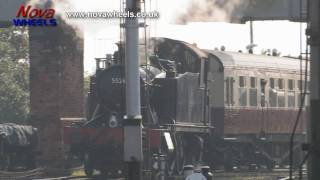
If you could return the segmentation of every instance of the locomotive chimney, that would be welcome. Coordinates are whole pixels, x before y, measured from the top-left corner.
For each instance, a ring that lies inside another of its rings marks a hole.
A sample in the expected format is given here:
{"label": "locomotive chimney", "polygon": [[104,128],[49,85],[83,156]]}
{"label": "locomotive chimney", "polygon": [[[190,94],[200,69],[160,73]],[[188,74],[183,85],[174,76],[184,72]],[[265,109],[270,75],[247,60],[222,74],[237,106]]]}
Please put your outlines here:
{"label": "locomotive chimney", "polygon": [[171,69],[167,71],[166,74],[166,78],[175,78],[176,77],[176,73],[175,69]]}

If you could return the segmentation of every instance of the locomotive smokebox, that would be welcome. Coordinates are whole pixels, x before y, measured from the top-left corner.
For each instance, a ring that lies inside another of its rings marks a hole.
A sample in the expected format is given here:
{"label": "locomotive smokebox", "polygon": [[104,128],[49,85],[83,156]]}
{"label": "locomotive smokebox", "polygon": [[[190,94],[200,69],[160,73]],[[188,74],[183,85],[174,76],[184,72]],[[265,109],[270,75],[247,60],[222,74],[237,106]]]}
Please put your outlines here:
{"label": "locomotive smokebox", "polygon": [[118,111],[122,109],[123,104],[125,101],[124,89],[125,85],[125,80],[123,74],[123,70],[122,66],[118,65],[119,66],[114,66],[103,71],[101,71],[97,77],[97,85],[98,97],[100,97],[101,103],[111,110],[116,111]]}

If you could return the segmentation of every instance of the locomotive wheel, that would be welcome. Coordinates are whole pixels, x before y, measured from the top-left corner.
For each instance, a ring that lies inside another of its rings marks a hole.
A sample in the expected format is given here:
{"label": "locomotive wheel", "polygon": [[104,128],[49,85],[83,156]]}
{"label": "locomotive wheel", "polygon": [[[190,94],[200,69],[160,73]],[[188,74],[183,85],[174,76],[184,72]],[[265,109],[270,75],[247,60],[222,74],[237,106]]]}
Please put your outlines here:
{"label": "locomotive wheel", "polygon": [[94,171],[90,158],[89,154],[86,153],[84,156],[84,169],[85,173],[88,177],[92,177]]}
{"label": "locomotive wheel", "polygon": [[268,170],[271,171],[274,169],[275,163],[273,162],[267,162],[267,166],[266,164]]}
{"label": "locomotive wheel", "polygon": [[229,172],[233,171],[234,163],[234,157],[232,152],[231,151],[229,152],[227,151],[224,155],[224,167],[225,171]]}
{"label": "locomotive wheel", "polygon": [[100,169],[99,172],[100,170],[100,177],[105,179],[109,177],[110,175],[110,173],[108,171],[104,169]]}

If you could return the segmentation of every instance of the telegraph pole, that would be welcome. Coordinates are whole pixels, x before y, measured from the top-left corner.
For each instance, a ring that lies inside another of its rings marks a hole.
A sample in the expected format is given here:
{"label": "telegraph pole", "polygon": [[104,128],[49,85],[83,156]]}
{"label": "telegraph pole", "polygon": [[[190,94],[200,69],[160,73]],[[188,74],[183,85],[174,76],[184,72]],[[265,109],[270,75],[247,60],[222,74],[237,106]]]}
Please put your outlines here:
{"label": "telegraph pole", "polygon": [[309,14],[310,22],[309,20],[310,29],[308,29],[307,33],[310,37],[309,43],[311,48],[311,92],[310,129],[310,147],[309,152],[310,150],[309,169],[309,180],[320,180],[320,0],[309,0],[309,10],[310,10]]}
{"label": "telegraph pole", "polygon": [[[139,45],[139,23],[137,17],[126,17],[125,20],[125,63],[126,97],[126,114],[123,125],[124,127],[124,160],[127,164],[128,170],[128,180],[140,180],[141,178],[142,145],[142,132],[140,102],[140,86],[139,63],[138,49]],[[136,15],[140,10],[140,0],[126,0],[126,12]]]}

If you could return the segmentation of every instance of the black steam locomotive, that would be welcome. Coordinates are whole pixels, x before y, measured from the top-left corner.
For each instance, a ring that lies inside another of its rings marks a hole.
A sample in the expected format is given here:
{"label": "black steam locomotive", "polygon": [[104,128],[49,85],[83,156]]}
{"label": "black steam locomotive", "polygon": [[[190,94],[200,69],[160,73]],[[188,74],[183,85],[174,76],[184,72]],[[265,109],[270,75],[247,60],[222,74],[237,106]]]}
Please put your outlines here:
{"label": "black steam locomotive", "polygon": [[[152,165],[156,155],[166,155],[168,173],[179,173],[182,169],[183,165],[188,164],[205,163],[205,154],[204,150],[208,148],[207,140],[212,134],[213,128],[208,117],[209,111],[210,101],[208,97],[208,88],[212,82],[206,73],[207,62],[201,59],[190,62],[191,64],[159,58],[158,56],[151,56],[149,64],[145,64],[140,66],[141,88],[141,106],[143,129],[144,166],[145,172],[153,172]],[[86,173],[90,176],[95,168],[106,173],[120,173],[123,171],[122,162],[122,144],[123,140],[122,129],[122,120],[125,114],[125,88],[124,69],[122,63],[123,52],[121,46],[116,54],[115,52],[113,61],[102,61],[98,58],[96,74],[91,77],[90,90],[88,97],[88,120],[82,124],[65,128],[65,142],[71,143],[71,151],[78,154],[84,161]],[[192,45],[188,51],[191,57],[194,51]]]}
{"label": "black steam locomotive", "polygon": [[[144,176],[153,178],[159,174],[159,159],[165,159],[166,175],[181,173],[183,166],[188,164],[201,165],[208,165],[214,168],[223,167],[230,171],[235,167],[256,165],[262,167],[273,168],[275,164],[281,165],[286,164],[288,157],[288,140],[290,136],[291,125],[297,110],[299,97],[295,96],[298,87],[285,89],[280,83],[295,81],[299,63],[297,59],[251,55],[199,49],[194,45],[184,42],[166,38],[154,38],[150,43],[150,50],[155,56],[149,57],[148,63],[141,60],[140,74],[141,80],[141,106],[143,129]],[[96,74],[91,77],[88,105],[87,121],[70,126],[64,128],[65,143],[70,145],[71,152],[83,160],[87,175],[92,175],[95,168],[106,174],[115,175],[123,174],[125,169],[123,162],[123,137],[122,120],[125,114],[125,84],[123,60],[124,55],[123,48],[119,44],[119,50],[114,54],[112,59],[97,59],[97,67]],[[295,147],[305,139],[305,121],[304,116],[298,128]],[[298,147],[294,151],[297,156],[302,155]],[[292,66],[285,68],[280,65],[288,63]]]}

